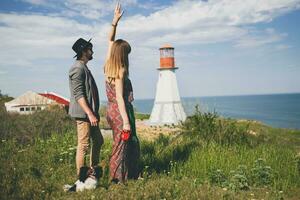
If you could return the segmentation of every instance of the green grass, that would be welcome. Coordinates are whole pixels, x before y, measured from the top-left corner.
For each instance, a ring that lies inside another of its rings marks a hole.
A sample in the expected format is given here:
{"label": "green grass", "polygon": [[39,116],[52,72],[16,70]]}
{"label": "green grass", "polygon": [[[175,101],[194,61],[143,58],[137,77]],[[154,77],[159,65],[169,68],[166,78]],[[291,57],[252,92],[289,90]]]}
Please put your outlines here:
{"label": "green grass", "polygon": [[[203,113],[196,111],[182,126],[182,134],[173,137],[161,136],[155,141],[141,141],[141,160],[140,165],[142,180],[130,181],[124,185],[109,185],[108,166],[111,149],[111,141],[107,139],[101,151],[101,159],[105,170],[100,182],[100,187],[95,190],[76,193],[65,193],[62,189],[63,185],[73,183],[76,179],[75,159],[76,145],[76,134],[74,122],[63,112],[59,110],[46,111],[27,116],[6,114],[2,108],[0,126],[0,178],[0,199],[297,199],[300,195],[300,157],[299,153],[300,137],[300,131],[284,129],[277,129],[253,122],[243,122],[239,123],[235,120],[219,118],[216,113]],[[256,136],[248,134],[249,130],[256,131]]]}
{"label": "green grass", "polygon": [[141,113],[137,112],[135,112],[135,118],[138,119],[142,120],[149,119],[150,118],[150,114]]}

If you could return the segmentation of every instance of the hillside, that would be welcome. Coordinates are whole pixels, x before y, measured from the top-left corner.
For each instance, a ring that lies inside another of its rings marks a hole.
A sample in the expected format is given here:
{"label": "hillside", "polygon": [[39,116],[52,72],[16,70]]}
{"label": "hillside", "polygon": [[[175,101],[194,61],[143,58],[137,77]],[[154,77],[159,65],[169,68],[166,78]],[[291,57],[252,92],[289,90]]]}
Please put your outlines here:
{"label": "hillside", "polygon": [[76,181],[75,169],[76,134],[74,121],[66,115],[64,111],[54,108],[52,110],[42,111],[29,116],[23,116],[16,114],[7,114],[2,106],[0,118],[0,136],[1,140],[0,163],[0,193],[1,199],[297,199],[300,195],[300,131],[293,130],[272,128],[255,121],[224,119],[213,113],[202,113],[198,111],[180,126],[146,127],[141,120],[137,120],[138,132],[141,144],[141,179],[134,181],[130,181],[125,185],[110,185],[108,177],[108,165],[111,148],[111,140],[107,137],[101,152],[101,165],[105,172],[101,180],[100,187],[93,191],[86,191],[79,193],[65,193],[62,189],[62,185]]}

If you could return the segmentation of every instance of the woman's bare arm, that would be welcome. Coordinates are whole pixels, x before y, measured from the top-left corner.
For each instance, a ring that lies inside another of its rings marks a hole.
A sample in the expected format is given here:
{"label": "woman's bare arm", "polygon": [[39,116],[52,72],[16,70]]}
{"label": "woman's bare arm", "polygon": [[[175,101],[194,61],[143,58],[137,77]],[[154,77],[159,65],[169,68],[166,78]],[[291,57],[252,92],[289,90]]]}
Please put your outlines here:
{"label": "woman's bare arm", "polygon": [[126,111],[125,104],[123,96],[123,84],[124,84],[123,80],[123,76],[120,77],[122,78],[115,80],[116,98],[119,110],[123,120],[123,129],[130,130],[130,126],[128,116]]}
{"label": "woman's bare arm", "polygon": [[122,4],[118,3],[117,4],[114,11],[114,18],[113,18],[111,30],[108,38],[108,49],[106,58],[106,62],[109,58],[111,53],[111,49],[112,45],[115,40],[116,31],[118,23],[122,16],[124,12],[125,11],[121,10],[121,5]]}

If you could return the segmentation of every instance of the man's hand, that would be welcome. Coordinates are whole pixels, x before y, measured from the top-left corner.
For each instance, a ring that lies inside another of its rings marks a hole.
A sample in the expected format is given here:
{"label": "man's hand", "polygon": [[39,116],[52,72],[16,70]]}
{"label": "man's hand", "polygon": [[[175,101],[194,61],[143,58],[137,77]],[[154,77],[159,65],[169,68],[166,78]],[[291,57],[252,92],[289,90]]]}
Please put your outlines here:
{"label": "man's hand", "polygon": [[88,116],[90,122],[92,126],[97,126],[98,124],[98,120],[93,113],[89,113]]}
{"label": "man's hand", "polygon": [[81,97],[81,98],[77,100],[80,106],[84,111],[87,115],[90,122],[92,126],[97,126],[98,124],[98,120],[95,116],[92,111],[89,107],[85,98],[86,97]]}
{"label": "man's hand", "polygon": [[121,10],[121,4],[118,2],[116,5],[114,12],[114,16],[112,24],[113,23],[115,25],[117,25],[118,22],[121,18],[124,12],[124,10]]}

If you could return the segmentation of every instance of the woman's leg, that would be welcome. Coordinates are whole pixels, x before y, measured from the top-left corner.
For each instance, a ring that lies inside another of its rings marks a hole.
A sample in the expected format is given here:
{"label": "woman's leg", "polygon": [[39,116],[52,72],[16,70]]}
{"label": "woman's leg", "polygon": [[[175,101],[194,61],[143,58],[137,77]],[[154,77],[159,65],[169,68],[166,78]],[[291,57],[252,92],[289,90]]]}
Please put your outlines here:
{"label": "woman's leg", "polygon": [[128,179],[137,179],[139,176],[140,168],[139,164],[140,156],[140,145],[139,140],[136,134],[135,123],[131,125],[132,129],[131,130],[132,136],[128,142],[127,156],[128,170]]}
{"label": "woman's leg", "polygon": [[139,175],[140,171],[139,161],[140,159],[140,145],[139,140],[136,133],[136,129],[134,111],[132,106],[128,107],[127,111],[129,115],[130,124],[131,128],[131,133],[132,135],[129,141],[128,142],[128,147],[127,151],[128,157],[127,156],[128,174],[128,178],[131,179],[137,179]]}
{"label": "woman's leg", "polygon": [[110,176],[112,181],[119,182],[124,182],[127,178],[127,167],[125,164],[125,146],[126,148],[124,141],[121,140],[121,129],[117,128],[116,127],[113,131],[113,140],[112,155],[110,161]]}

